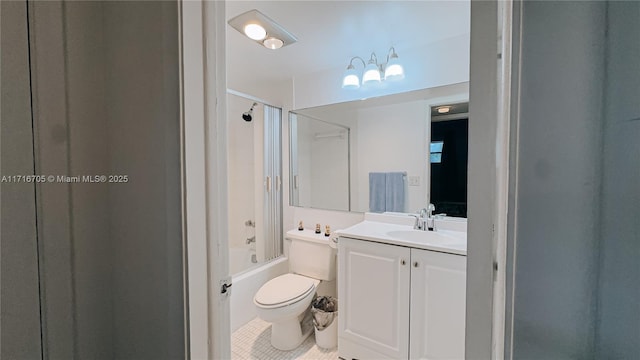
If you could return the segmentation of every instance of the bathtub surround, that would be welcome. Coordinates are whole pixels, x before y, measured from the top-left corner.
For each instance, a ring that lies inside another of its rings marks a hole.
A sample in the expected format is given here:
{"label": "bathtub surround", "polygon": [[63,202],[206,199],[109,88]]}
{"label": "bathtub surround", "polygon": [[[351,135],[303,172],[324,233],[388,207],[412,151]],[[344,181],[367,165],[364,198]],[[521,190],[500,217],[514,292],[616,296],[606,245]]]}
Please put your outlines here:
{"label": "bathtub surround", "polygon": [[287,273],[289,264],[287,258],[281,258],[262,264],[245,272],[232,277],[233,287],[230,304],[231,331],[232,333],[258,316],[253,301],[253,297],[262,285],[271,279]]}
{"label": "bathtub surround", "polygon": [[256,254],[255,247],[247,246],[242,247],[229,247],[229,273],[233,275],[238,275],[247,270],[258,264]]}
{"label": "bathtub surround", "polygon": [[[280,153],[281,131],[281,110],[256,101],[248,96],[241,96],[236,92],[228,92],[227,97],[228,153],[229,158],[227,175],[229,187],[229,249],[238,253],[241,249],[252,250],[257,264],[276,258],[282,254],[281,221],[281,208],[282,198]],[[233,256],[231,261],[239,260],[245,267],[237,263],[230,263],[230,269],[242,271],[254,265],[253,261],[247,262],[240,256]],[[246,121],[247,111],[250,107],[252,121]],[[237,274],[232,270],[231,275]]]}

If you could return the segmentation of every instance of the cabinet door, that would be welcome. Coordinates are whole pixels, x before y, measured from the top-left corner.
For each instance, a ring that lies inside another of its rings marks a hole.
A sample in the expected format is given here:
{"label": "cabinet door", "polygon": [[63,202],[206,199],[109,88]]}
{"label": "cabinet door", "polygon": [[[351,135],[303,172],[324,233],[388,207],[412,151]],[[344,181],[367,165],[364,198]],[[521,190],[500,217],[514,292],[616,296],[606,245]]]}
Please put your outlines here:
{"label": "cabinet door", "polygon": [[416,249],[411,249],[411,294],[410,359],[464,359],[465,329],[466,277],[466,256],[455,255]]}
{"label": "cabinet door", "polygon": [[339,264],[338,294],[339,304],[339,356],[348,359],[357,358],[362,359],[371,357],[373,352],[380,355],[376,358],[408,359],[409,341],[409,315],[410,249],[402,247],[340,237],[338,250]]}

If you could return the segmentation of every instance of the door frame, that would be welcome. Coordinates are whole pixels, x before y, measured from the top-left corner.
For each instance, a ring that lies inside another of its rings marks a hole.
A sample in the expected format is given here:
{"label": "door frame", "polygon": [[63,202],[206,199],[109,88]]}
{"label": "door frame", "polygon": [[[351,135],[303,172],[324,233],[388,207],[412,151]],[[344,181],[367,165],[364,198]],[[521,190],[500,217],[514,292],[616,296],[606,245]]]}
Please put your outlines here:
{"label": "door frame", "polygon": [[[186,319],[188,323],[187,354],[191,359],[230,358],[229,300],[219,293],[219,286],[228,276],[226,145],[225,1],[180,0],[181,64],[183,192],[183,217],[186,259],[185,280]],[[511,137],[510,121],[515,111],[511,109],[512,63],[511,35],[513,31],[514,0],[471,1],[471,56],[473,60],[470,66],[469,181],[477,185],[469,188],[469,234],[471,239],[467,267],[466,358],[504,358],[506,276],[509,272],[507,260],[507,246],[509,206],[509,152],[516,140]]]}
{"label": "door frame", "polygon": [[469,187],[468,198],[469,209],[468,237],[473,240],[468,242],[466,332],[465,346],[467,359],[505,359],[505,326],[508,322],[506,311],[509,298],[506,290],[507,276],[511,274],[513,249],[507,247],[507,240],[511,235],[511,215],[515,205],[509,202],[512,161],[509,156],[513,151],[515,142],[513,117],[517,111],[517,98],[512,91],[517,75],[517,54],[513,54],[513,42],[518,35],[514,17],[517,11],[519,1],[507,0],[490,0],[486,1],[471,1],[471,40],[469,132],[469,184],[475,184]]}
{"label": "door frame", "polygon": [[229,281],[228,270],[227,160],[226,139],[227,132],[226,121],[225,10],[225,1],[181,0],[179,4],[181,61],[181,113],[183,218],[186,260],[185,277],[185,319],[189,325],[186,337],[187,358],[196,359],[230,359],[230,314],[229,293],[221,294],[220,289],[223,282]]}

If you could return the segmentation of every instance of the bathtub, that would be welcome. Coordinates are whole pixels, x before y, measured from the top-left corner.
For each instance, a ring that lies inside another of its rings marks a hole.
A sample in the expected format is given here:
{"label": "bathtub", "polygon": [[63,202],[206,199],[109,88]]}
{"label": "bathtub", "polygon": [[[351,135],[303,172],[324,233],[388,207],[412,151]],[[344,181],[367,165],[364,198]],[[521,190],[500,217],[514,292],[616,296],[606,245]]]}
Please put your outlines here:
{"label": "bathtub", "polygon": [[238,274],[258,264],[252,262],[255,261],[255,257],[256,251],[248,247],[230,247],[229,250],[229,274],[234,275]]}
{"label": "bathtub", "polygon": [[231,331],[233,332],[256,317],[257,315],[256,309],[253,303],[253,297],[261,286],[268,281],[278,276],[288,272],[288,260],[284,255],[280,257],[256,267],[237,274],[231,273],[233,286],[231,293],[230,305]]}

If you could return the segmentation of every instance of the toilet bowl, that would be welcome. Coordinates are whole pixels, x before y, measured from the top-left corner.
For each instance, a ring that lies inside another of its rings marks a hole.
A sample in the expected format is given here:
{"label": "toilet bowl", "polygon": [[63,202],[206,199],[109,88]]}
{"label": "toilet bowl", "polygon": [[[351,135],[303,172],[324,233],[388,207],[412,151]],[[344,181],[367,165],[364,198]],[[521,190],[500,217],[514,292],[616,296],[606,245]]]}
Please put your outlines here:
{"label": "toilet bowl", "polygon": [[258,316],[265,321],[272,323],[271,344],[276,348],[282,350],[292,350],[298,347],[312,331],[312,326],[303,331],[301,323],[316,293],[316,288],[321,281],[296,274],[286,274],[275,278],[264,284],[256,294],[254,300],[257,310]]}
{"label": "toilet bowl", "polygon": [[301,324],[316,294],[316,290],[321,280],[332,281],[336,278],[335,250],[329,246],[329,239],[308,230],[301,231],[296,230],[287,232],[287,238],[291,240],[289,251],[289,269],[290,273],[279,276],[265,283],[258,291],[254,297],[254,302],[258,316],[265,321],[272,323],[271,334],[271,345],[280,350],[292,350],[299,346],[313,330],[313,326],[308,326],[303,330]]}

